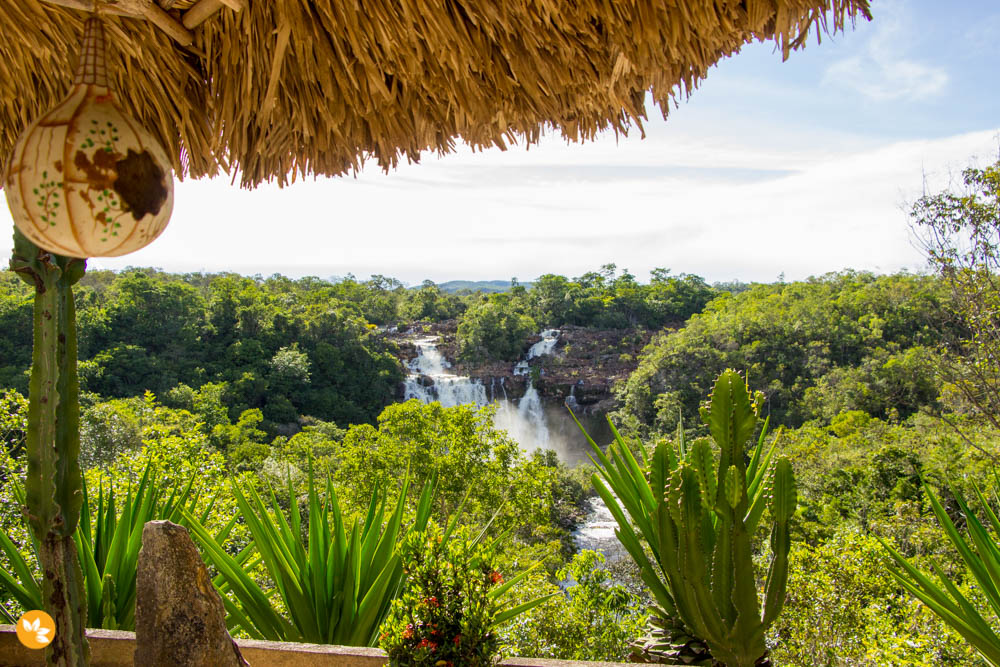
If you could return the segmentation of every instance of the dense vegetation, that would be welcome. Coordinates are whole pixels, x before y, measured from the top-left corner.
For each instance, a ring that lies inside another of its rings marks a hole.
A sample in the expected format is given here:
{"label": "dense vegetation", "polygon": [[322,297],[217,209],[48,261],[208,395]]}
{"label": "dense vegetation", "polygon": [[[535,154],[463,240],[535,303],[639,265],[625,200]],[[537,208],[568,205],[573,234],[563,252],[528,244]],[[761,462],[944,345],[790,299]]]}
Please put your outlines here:
{"label": "dense vegetation", "polygon": [[901,274],[883,277],[865,273],[845,272],[799,282],[757,285],[736,295],[725,294],[713,300],[703,312],[692,316],[680,331],[663,333],[645,350],[638,369],[621,389],[622,416],[659,431],[672,431],[680,413],[688,425],[695,423],[698,402],[707,394],[717,374],[730,367],[745,371],[752,384],[766,392],[768,413],[774,424],[796,426],[813,419],[827,420],[846,410],[862,410],[874,416],[899,421],[925,406],[934,405],[937,394],[935,358],[946,333],[956,326],[944,313],[945,289],[936,277]]}
{"label": "dense vegetation", "polygon": [[459,326],[460,351],[462,356],[472,361],[494,359],[515,360],[523,349],[526,337],[539,330],[571,325],[604,329],[622,329],[640,327],[659,329],[670,324],[679,325],[693,314],[701,311],[717,292],[697,276],[684,274],[672,277],[667,269],[653,269],[648,283],[641,285],[627,269],[619,274],[614,264],[607,264],[598,272],[590,272],[571,280],[559,275],[547,274],[540,276],[529,289],[516,284],[507,292],[483,295],[471,303]]}
{"label": "dense vegetation", "polygon": [[[613,418],[637,456],[684,436],[693,442],[708,434],[697,411],[723,369],[735,368],[761,393],[761,415],[771,418],[767,443],[794,468],[799,504],[789,523],[788,600],[765,638],[774,665],[983,664],[966,642],[908,594],[890,574],[884,540],[926,572],[933,562],[988,619],[987,602],[942,531],[921,482],[929,484],[960,528],[966,523],[957,498],[971,499],[972,511],[998,510],[1000,499],[976,495],[1000,459],[997,342],[1000,325],[996,271],[1000,173],[994,168],[966,175],[983,198],[931,196],[914,207],[914,222],[925,227],[935,275],[878,275],[848,271],[789,283],[708,285],[698,277],[655,270],[647,284],[611,265],[574,279],[553,275],[497,292],[448,292],[429,282],[411,290],[384,276],[336,281],[169,273],[138,269],[87,274],[79,290],[82,455],[90,488],[127,491],[151,464],[163,489],[195,479],[194,514],[220,499],[203,521],[213,534],[238,512],[235,486],[247,497],[275,490],[274,513],[289,512],[295,498],[312,500],[310,479],[328,481],[347,520],[364,519],[373,493],[401,499],[405,524],[418,516],[425,481],[434,483],[431,515],[443,527],[453,517],[469,537],[482,528],[500,545],[490,556],[490,577],[502,577],[542,563],[495,605],[499,608],[538,598],[546,601],[490,636],[510,652],[560,658],[623,659],[631,641],[649,634],[651,593],[630,559],[576,551],[572,536],[592,498],[589,465],[570,471],[549,452],[525,453],[508,434],[494,427],[492,410],[395,401],[404,370],[386,330],[456,319],[460,353],[469,361],[515,360],[525,352],[526,338],[544,328],[567,326],[656,331],[631,377],[616,388],[620,406]],[[0,275],[0,482],[21,474],[24,464],[26,370],[30,361],[30,291],[8,272]],[[0,483],[0,527],[26,563],[32,552],[12,484]],[[246,524],[237,521],[224,550],[235,555],[252,538]],[[752,556],[762,566],[773,556],[763,532],[754,538]],[[393,642],[407,642],[405,610],[397,609]],[[960,231],[980,240],[963,254],[949,236]],[[261,564],[253,580],[273,593],[274,582]],[[13,615],[20,607],[10,592],[0,592],[0,605]],[[14,559],[0,547],[0,569],[12,572]],[[116,608],[105,617],[127,625],[129,615]],[[962,230],[963,215],[978,226]]]}
{"label": "dense vegetation", "polygon": [[[277,276],[264,280],[228,275],[170,275],[155,271],[132,270],[121,274],[97,271],[86,276],[77,292],[81,389],[105,397],[126,398],[150,391],[165,397],[170,389],[180,405],[193,401],[188,386],[217,397],[234,419],[248,409],[259,409],[270,431],[279,425],[293,423],[303,414],[341,423],[372,421],[392,397],[402,372],[390,349],[381,342],[366,317],[379,311],[382,289],[376,278],[364,286],[347,280],[336,285],[308,279],[292,281]],[[0,384],[25,392],[30,354],[30,292],[17,278],[7,272],[0,281],[0,324],[6,332],[0,370]]]}
{"label": "dense vegetation", "polygon": [[[385,340],[380,329],[460,318],[459,331],[462,353],[471,360],[515,359],[523,353],[527,338],[540,328],[571,324],[594,327],[661,326],[667,322],[679,323],[704,306],[714,291],[695,276],[670,277],[667,271],[657,269],[650,284],[641,286],[627,270],[617,277],[613,264],[571,281],[561,276],[543,275],[530,290],[518,285],[502,293],[449,294],[428,281],[414,290],[381,275],[362,282],[350,277],[337,281],[193,274],[175,275],[149,269],[89,272],[77,287],[81,390],[103,398],[130,398],[151,391],[167,405],[199,413],[213,439],[220,447],[237,437],[230,426],[271,436],[298,432],[305,418],[342,425],[374,422],[385,406],[392,402],[404,372],[393,345]],[[0,341],[0,385],[27,394],[27,372],[31,357],[31,289],[10,272],[0,274],[0,330],[7,333]]]}

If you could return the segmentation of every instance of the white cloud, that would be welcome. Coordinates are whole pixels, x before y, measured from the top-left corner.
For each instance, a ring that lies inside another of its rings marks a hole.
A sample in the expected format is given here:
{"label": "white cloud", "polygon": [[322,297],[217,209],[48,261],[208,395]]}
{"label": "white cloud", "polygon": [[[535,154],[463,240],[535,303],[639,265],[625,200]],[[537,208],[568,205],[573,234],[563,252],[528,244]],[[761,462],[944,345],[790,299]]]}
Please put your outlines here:
{"label": "white cloud", "polygon": [[865,44],[858,49],[860,53],[835,62],[827,68],[823,78],[824,84],[834,85],[855,91],[876,102],[927,100],[943,93],[949,81],[948,71],[943,67],[931,64],[911,56],[913,41],[909,36],[914,28],[910,23],[904,2],[880,2],[874,12],[873,28]]}
{"label": "white cloud", "polygon": [[[808,144],[803,137],[785,134],[786,145],[756,146],[757,137],[741,134],[695,137],[682,124],[671,129],[641,142],[633,139],[567,147],[557,140],[546,141],[538,150],[461,154],[402,168],[386,176],[374,169],[354,178],[301,182],[283,190],[266,186],[249,193],[229,186],[228,179],[179,183],[174,218],[163,236],[145,250],[123,258],[91,260],[91,267],[157,266],[174,271],[200,270],[293,275],[391,275],[413,284],[422,280],[532,278],[547,271],[575,277],[611,261],[643,278],[655,267],[700,274],[709,279],[772,280],[783,271],[790,280],[847,268],[887,271],[921,267],[923,257],[912,247],[903,204],[918,197],[926,175],[931,191],[945,187],[976,153],[992,161],[997,143],[995,130],[937,139],[891,143],[873,142],[846,150]],[[590,173],[610,173],[623,165],[633,165],[619,177],[594,179]]]}

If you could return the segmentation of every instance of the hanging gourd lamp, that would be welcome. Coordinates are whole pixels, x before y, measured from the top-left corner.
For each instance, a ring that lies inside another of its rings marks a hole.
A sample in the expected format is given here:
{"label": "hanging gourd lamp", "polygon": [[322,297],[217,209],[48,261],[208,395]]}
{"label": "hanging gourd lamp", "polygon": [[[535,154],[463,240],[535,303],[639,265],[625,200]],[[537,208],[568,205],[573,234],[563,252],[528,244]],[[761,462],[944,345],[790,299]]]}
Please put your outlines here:
{"label": "hanging gourd lamp", "polygon": [[78,258],[125,255],[149,244],[165,229],[173,208],[173,173],[165,151],[149,133],[120,109],[109,86],[105,61],[104,29],[100,19],[94,16],[85,22],[83,49],[72,88],[60,103],[29,125],[19,137],[12,152],[4,184],[7,200],[16,226],[32,242],[50,252]]}

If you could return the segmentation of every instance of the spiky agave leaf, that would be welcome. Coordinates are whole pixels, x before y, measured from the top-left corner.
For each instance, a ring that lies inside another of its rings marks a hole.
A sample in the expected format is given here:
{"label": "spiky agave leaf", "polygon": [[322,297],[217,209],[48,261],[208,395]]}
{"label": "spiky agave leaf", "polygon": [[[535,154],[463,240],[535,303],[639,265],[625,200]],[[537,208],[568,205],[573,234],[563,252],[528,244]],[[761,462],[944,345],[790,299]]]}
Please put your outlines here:
{"label": "spiky agave leaf", "polygon": [[[990,623],[936,564],[932,563],[937,582],[914,566],[894,548],[880,539],[895,564],[888,567],[890,574],[905,588],[965,639],[992,665],[1000,665],[1000,638]],[[924,489],[933,510],[949,541],[962,558],[995,615],[1000,607],[1000,547],[958,493],[954,494],[966,519],[972,545],[962,536],[929,486],[924,482]],[[988,521],[993,524],[996,518],[991,510],[987,510]],[[982,494],[977,491],[977,496],[983,501]]]}
{"label": "spiky agave leaf", "polygon": [[390,507],[387,495],[374,491],[366,515],[350,524],[344,520],[336,493],[328,478],[323,495],[310,472],[308,486],[309,519],[305,546],[301,539],[301,517],[296,496],[292,493],[287,516],[269,488],[270,508],[251,486],[244,492],[236,482],[231,485],[240,512],[252,534],[252,546],[280,594],[286,614],[280,613],[249,572],[248,559],[231,556],[223,546],[224,540],[213,537],[193,515],[183,512],[195,538],[202,545],[205,557],[220,573],[215,583],[220,590],[233,627],[240,627],[253,638],[362,646],[374,644],[378,627],[397,593],[403,572],[397,546],[403,534],[426,527],[430,514],[434,480],[428,480],[423,489],[413,525],[404,530],[402,521],[409,484],[406,480]]}

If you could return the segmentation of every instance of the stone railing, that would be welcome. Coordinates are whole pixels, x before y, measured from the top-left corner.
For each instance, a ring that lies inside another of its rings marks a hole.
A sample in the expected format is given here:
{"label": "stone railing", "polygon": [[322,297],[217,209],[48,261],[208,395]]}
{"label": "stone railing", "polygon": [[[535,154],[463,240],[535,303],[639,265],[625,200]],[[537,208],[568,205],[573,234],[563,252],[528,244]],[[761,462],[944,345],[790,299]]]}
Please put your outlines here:
{"label": "stone railing", "polygon": [[[282,667],[382,667],[388,663],[384,653],[381,649],[247,640],[237,640],[241,653],[251,666]],[[91,667],[132,667],[135,650],[135,634],[131,632],[100,630],[88,630],[88,636],[91,652]],[[28,649],[19,642],[12,625],[0,625],[0,667],[42,667],[44,663],[44,651]],[[550,660],[546,659],[514,658],[501,662],[504,667],[617,667],[625,663]],[[156,665],[145,665],[142,667],[161,667]]]}

